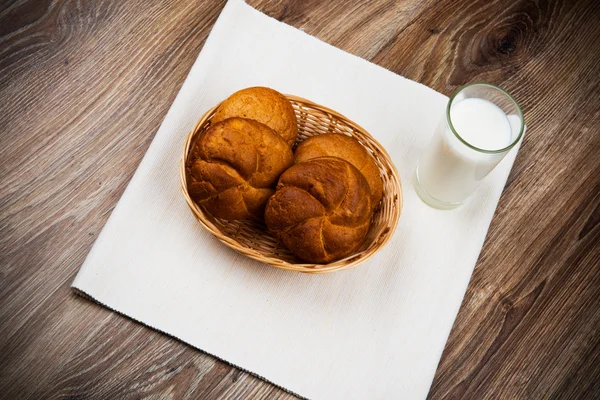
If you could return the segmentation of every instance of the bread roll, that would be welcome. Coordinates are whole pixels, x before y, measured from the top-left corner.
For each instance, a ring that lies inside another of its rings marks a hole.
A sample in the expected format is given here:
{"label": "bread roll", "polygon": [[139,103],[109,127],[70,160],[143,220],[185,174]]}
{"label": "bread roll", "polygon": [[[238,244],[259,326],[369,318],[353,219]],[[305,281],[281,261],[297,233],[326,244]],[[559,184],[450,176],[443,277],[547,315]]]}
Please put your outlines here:
{"label": "bread roll", "polygon": [[265,221],[270,231],[279,238],[288,249],[301,259],[316,263],[327,263],[344,257],[352,253],[362,244],[369,229],[371,216],[370,192],[366,179],[355,167],[342,159],[331,157],[314,158],[306,163],[297,164],[285,171],[280,177],[275,194],[269,199],[265,211]]}
{"label": "bread roll", "polygon": [[272,89],[264,87],[251,87],[236,92],[220,104],[215,113],[212,119],[215,123],[233,117],[240,117],[255,120],[268,126],[279,134],[290,146],[294,144],[298,135],[297,120],[293,107],[286,97]]}
{"label": "bread roll", "polygon": [[318,157],[328,156],[337,157],[346,160],[357,168],[365,177],[369,185],[371,193],[371,201],[373,209],[378,206],[383,194],[383,183],[381,178],[379,169],[371,155],[356,139],[342,134],[321,134],[309,138],[300,143],[295,151],[295,163],[303,162]]}
{"label": "bread roll", "polygon": [[215,217],[230,220],[244,219],[250,217],[262,217],[267,200],[273,193],[278,178],[293,162],[293,155],[289,146],[279,135],[267,126],[252,120],[240,118],[231,118],[215,124],[197,137],[188,157],[186,168],[189,195],[196,203],[203,206]]}

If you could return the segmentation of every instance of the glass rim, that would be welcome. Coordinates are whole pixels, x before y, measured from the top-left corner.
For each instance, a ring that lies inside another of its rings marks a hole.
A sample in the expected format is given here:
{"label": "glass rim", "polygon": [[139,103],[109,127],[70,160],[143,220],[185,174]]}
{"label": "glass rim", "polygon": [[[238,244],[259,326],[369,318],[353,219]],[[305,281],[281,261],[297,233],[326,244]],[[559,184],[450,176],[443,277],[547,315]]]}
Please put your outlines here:
{"label": "glass rim", "polygon": [[[513,148],[521,139],[524,131],[524,121],[522,109],[515,99],[505,90],[498,86],[492,84],[481,82],[476,82],[461,86],[453,93],[448,102],[446,110],[446,119],[450,128],[450,129],[460,142],[472,149],[479,152],[489,154],[497,154],[506,152]],[[450,112],[451,106],[456,96],[465,89],[472,86],[487,86],[498,90],[508,97],[517,108],[520,121],[520,130],[515,140],[513,141],[507,146],[503,148],[494,150],[481,149],[469,143],[458,134],[452,123]]]}

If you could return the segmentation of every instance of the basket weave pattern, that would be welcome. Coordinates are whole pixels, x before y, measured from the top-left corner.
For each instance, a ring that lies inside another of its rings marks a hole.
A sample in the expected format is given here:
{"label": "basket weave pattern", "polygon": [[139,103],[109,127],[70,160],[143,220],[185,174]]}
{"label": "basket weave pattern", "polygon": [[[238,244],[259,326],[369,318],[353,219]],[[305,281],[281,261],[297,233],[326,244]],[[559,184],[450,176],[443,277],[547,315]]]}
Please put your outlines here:
{"label": "basket weave pattern", "polygon": [[327,264],[304,263],[285,248],[270,234],[263,221],[253,220],[227,221],[215,218],[192,200],[189,195],[187,188],[185,165],[190,150],[196,136],[208,129],[217,106],[207,111],[189,134],[185,143],[184,152],[180,168],[180,175],[183,193],[192,212],[198,221],[221,242],[246,256],[278,268],[308,273],[325,273],[352,267],[369,258],[389,240],[395,230],[402,206],[401,184],[398,174],[386,150],[362,128],[338,113],[332,110],[296,96],[286,95],[295,110],[298,122],[298,143],[311,136],[327,133],[338,133],[354,137],[372,154],[380,171],[383,182],[383,198],[373,216],[371,226],[364,243],[358,251],[343,259]]}

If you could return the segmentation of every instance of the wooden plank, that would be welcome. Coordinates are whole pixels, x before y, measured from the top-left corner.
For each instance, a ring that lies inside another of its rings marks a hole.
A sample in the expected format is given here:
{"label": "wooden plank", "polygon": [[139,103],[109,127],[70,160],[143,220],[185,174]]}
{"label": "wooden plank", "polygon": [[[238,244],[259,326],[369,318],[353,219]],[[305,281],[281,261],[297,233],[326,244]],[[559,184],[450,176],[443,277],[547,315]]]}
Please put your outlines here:
{"label": "wooden plank", "polygon": [[[225,1],[43,1],[19,0],[0,4],[0,380],[0,398],[121,398],[290,399],[295,397],[274,386],[71,293],[69,285],[144,154],[222,8]],[[248,2],[262,11],[338,47],[448,94],[465,82],[484,81],[504,86],[522,104],[529,129],[500,203],[482,253],[437,372],[429,398],[594,398],[600,391],[600,27],[600,3],[593,1],[451,1],[281,1],[253,0]]]}

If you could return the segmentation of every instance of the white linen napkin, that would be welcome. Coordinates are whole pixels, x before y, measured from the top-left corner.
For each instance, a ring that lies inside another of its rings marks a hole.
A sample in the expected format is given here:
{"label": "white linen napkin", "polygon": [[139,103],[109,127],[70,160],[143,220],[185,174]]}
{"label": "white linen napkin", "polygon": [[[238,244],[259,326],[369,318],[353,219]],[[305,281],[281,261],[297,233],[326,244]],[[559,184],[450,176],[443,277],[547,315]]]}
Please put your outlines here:
{"label": "white linen napkin", "polygon": [[[146,325],[166,333],[304,397],[315,399],[425,399],[446,341],[465,292],[517,150],[510,153],[465,206],[452,211],[439,211],[426,206],[417,196],[410,180],[418,160],[446,106],[447,96],[331,46],[260,13],[240,0],[228,1],[143,160],[94,245],[72,286],[95,300]],[[394,238],[373,258],[353,269],[322,275],[309,275],[279,270],[241,256],[216,240],[194,219],[181,194],[178,168],[185,137],[204,112],[238,89],[256,85],[269,86],[281,92],[298,95],[337,110],[369,131],[389,152],[402,177],[404,206]]]}

